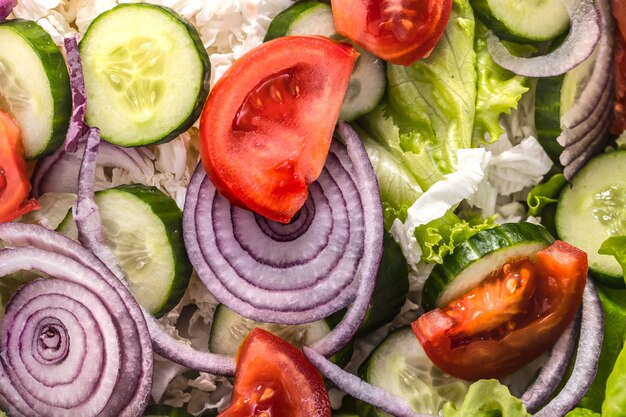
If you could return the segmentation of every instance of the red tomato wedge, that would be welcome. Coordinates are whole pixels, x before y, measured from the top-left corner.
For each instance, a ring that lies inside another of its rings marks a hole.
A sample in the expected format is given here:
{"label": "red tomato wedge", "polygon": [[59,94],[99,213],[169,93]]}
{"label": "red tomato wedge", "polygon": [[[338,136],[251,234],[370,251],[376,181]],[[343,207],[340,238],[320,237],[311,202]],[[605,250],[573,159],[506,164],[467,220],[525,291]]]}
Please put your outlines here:
{"label": "red tomato wedge", "polygon": [[412,325],[413,330],[429,358],[439,367],[451,375],[468,380],[499,378],[514,372],[536,358],[556,341],[574,317],[581,303],[587,275],[587,253],[561,241],[557,241],[549,247],[537,253],[535,261],[520,259],[505,265],[502,271],[485,281],[478,287],[444,307],[433,310],[418,318]]}
{"label": "red tomato wedge", "polygon": [[236,373],[231,406],[217,417],[331,417],[331,411],[328,393],[320,375],[314,366],[310,364],[301,351],[282,339],[256,327],[244,341],[238,354]]}
{"label": "red tomato wedge", "polygon": [[27,174],[27,168],[22,145],[20,138],[20,129],[10,115],[0,111],[0,222],[6,222],[11,221],[26,213],[39,208],[38,204],[35,199],[27,200],[31,187]]}
{"label": "red tomato wedge", "polygon": [[200,140],[202,161],[209,176],[219,192],[233,203],[256,212],[272,220],[287,224],[307,200],[309,184],[319,177],[326,159],[341,106],[358,53],[351,45],[331,41],[321,37],[283,37],[263,44],[237,60],[215,85],[204,107],[200,123]]}
{"label": "red tomato wedge", "polygon": [[377,56],[391,63],[403,65],[410,65],[419,59],[429,55],[444,31],[450,16],[452,5],[452,0],[364,0],[360,1],[344,0],[331,0],[335,27],[338,32]]}

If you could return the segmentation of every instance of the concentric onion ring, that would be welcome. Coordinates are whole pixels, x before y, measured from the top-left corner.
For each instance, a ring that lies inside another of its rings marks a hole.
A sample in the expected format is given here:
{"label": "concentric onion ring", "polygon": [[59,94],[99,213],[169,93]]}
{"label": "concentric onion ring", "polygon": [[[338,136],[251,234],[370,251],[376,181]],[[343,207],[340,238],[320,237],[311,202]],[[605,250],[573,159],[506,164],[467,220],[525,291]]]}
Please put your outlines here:
{"label": "concentric onion ring", "polygon": [[75,257],[89,258],[93,256],[74,242],[60,235],[37,226],[11,223],[0,225],[0,237],[6,245],[28,245],[31,236],[39,236],[39,246],[64,247],[65,251],[52,251],[34,247],[19,247],[0,250],[0,276],[23,270],[36,270],[52,278],[37,280],[22,286],[10,301],[0,326],[0,407],[13,410],[12,414],[27,416],[136,416],[142,413],[149,400],[152,372],[152,348],[149,333],[140,309],[132,296],[121,283],[109,275],[100,273],[78,261]]}
{"label": "concentric onion ring", "polygon": [[[326,165],[317,182],[311,186],[309,199],[294,221],[287,225],[271,222],[251,212],[232,205],[216,191],[201,166],[195,172],[188,189],[183,226],[186,246],[191,261],[203,282],[218,300],[241,315],[257,321],[290,324],[310,322],[321,319],[347,306],[354,301],[362,281],[375,281],[382,245],[382,214],[376,180],[370,164],[365,168],[370,175],[356,173],[363,170],[361,159],[368,160],[362,145],[357,137],[358,144],[352,144],[352,151],[336,141],[332,144]],[[376,200],[365,209],[363,199]]]}

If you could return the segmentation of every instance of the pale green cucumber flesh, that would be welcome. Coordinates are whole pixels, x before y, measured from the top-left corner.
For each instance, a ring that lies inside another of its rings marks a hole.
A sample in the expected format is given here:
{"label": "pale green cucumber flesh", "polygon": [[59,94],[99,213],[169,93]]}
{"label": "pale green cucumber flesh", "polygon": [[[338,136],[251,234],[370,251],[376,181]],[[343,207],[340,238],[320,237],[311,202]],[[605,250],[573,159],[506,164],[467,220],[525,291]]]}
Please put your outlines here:
{"label": "pale green cucumber flesh", "polygon": [[601,244],[610,237],[626,235],[626,151],[615,151],[599,155],[594,158],[573,178],[571,187],[565,186],[558,203],[556,214],[556,227],[559,238],[585,251],[588,256],[590,273],[599,281],[610,286],[624,286],[623,271],[614,256],[597,254]]}
{"label": "pale green cucumber flesh", "polygon": [[[412,409],[417,413],[438,415],[444,404],[450,401],[460,406],[471,383],[453,377],[438,368],[430,361],[410,327],[407,326],[392,332],[371,354],[362,366],[359,372],[362,378],[370,384],[383,388],[392,393],[407,400]],[[389,415],[365,403],[358,403],[360,417],[388,417]]]}
{"label": "pale green cucumber flesh", "polygon": [[[352,121],[373,110],[383,97],[386,86],[386,68],[383,60],[364,50],[359,48],[359,55],[343,101],[339,119],[348,121]],[[331,6],[327,4],[314,1],[307,1],[294,4],[276,17],[271,23],[264,41],[283,36],[298,35],[320,35],[335,40],[346,41],[335,29]]]}
{"label": "pale green cucumber flesh", "polygon": [[80,44],[86,90],[89,100],[86,115],[88,124],[99,128],[103,139],[121,146],[137,146],[168,141],[190,128],[198,118],[209,91],[210,67],[209,59],[196,29],[169,8],[139,2],[139,4],[122,4],[98,16],[91,24]]}
{"label": "pale green cucumber flesh", "polygon": [[0,87],[0,109],[11,114],[20,126],[26,158],[30,160],[50,154],[63,143],[69,124],[72,108],[72,99],[67,68],[62,54],[49,35],[36,22],[17,19],[0,22]]}
{"label": "pale green cucumber flesh", "polygon": [[523,43],[528,42],[541,42],[554,39],[566,32],[570,22],[569,16],[562,0],[470,0],[474,10],[481,20],[500,37],[507,40]]}
{"label": "pale green cucumber flesh", "polygon": [[[142,185],[123,185],[117,187],[96,192],[95,201],[99,209],[107,246],[111,249],[127,278],[130,290],[140,303],[156,317],[160,317],[176,306],[186,289],[193,271],[186,252],[182,235],[182,212],[173,200],[155,188]],[[78,239],[78,231],[70,210],[65,218],[56,230],[73,239]]]}
{"label": "pale green cucumber flesh", "polygon": [[475,288],[494,273],[502,269],[503,265],[514,260],[534,257],[534,254],[550,245],[555,240],[544,227],[529,223],[507,223],[491,229],[481,231],[466,241],[455,247],[454,252],[444,257],[442,264],[436,265],[425,283],[422,295],[422,306],[427,310],[446,305]]}

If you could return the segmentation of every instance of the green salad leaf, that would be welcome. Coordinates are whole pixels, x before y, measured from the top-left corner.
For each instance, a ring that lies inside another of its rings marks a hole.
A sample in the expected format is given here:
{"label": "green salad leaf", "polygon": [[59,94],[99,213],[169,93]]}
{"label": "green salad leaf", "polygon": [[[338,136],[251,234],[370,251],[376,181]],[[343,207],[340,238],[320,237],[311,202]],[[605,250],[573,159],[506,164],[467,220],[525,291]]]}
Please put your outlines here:
{"label": "green salad leaf", "polygon": [[626,280],[626,236],[613,236],[603,242],[598,252],[599,254],[608,255],[613,255],[621,266],[623,270],[623,274]]}
{"label": "green salad leaf", "polygon": [[[523,94],[529,91],[529,80],[525,77],[517,75],[501,67],[495,63],[487,49],[487,27],[478,20],[476,24],[475,49],[477,57],[476,71],[477,75],[476,113],[473,134],[473,142],[474,146],[486,143],[497,141],[505,130],[499,125],[499,116],[503,113],[510,114],[511,110],[516,107]],[[489,134],[490,141],[485,140],[485,133]]]}
{"label": "green salad leaf", "polygon": [[474,41],[475,21],[473,11],[467,0],[454,0],[450,18],[444,33],[429,57],[418,61],[410,66],[387,65],[389,111],[399,128],[401,149],[405,152],[413,155],[408,156],[419,169],[416,173],[425,189],[433,183],[432,170],[437,171],[442,174],[453,172],[456,168],[457,150],[471,147],[472,132],[474,121],[476,98],[476,54],[474,50]]}
{"label": "green salad leaf", "polygon": [[624,410],[626,410],[626,346],[624,346],[618,356],[613,369],[606,382],[605,400],[602,405],[602,417],[620,417],[624,416]]}
{"label": "green salad leaf", "polygon": [[494,222],[493,218],[484,219],[479,216],[471,216],[467,219],[463,219],[456,215],[452,209],[442,217],[420,226],[416,228],[415,235],[422,249],[424,261],[432,263],[442,263],[444,257],[448,254],[453,253],[455,246],[467,240],[472,236],[483,230],[489,229],[498,226]]}
{"label": "green salad leaf", "polygon": [[605,396],[605,392],[608,378],[612,371],[617,358],[618,354],[623,348],[626,337],[626,290],[620,289],[614,289],[598,286],[598,293],[602,304],[605,320],[604,333],[604,337],[596,376],[591,386],[578,405],[596,412],[600,412]]}
{"label": "green salad leaf", "polygon": [[591,410],[583,408],[575,408],[567,414],[566,415],[565,417],[601,417],[601,415]]}
{"label": "green salad leaf", "polygon": [[444,417],[529,417],[530,415],[525,409],[521,401],[512,395],[506,386],[502,385],[499,381],[493,379],[489,380],[479,380],[471,385],[461,407],[457,409],[453,403],[447,403],[444,407],[443,413]]}
{"label": "green salad leaf", "polygon": [[558,198],[561,191],[567,182],[563,174],[560,173],[553,176],[547,181],[534,187],[529,193],[527,198],[527,202],[529,209],[529,215],[534,216],[541,215],[544,207],[550,204],[558,202]]}

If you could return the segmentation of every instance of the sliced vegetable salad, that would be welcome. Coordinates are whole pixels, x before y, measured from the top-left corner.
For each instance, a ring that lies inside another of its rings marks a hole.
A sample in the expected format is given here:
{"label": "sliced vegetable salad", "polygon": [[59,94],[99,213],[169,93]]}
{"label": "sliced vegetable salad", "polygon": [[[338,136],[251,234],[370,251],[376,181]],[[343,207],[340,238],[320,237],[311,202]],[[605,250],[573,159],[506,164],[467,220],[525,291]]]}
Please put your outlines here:
{"label": "sliced vegetable salad", "polygon": [[541,0],[532,5],[508,0],[348,1],[234,0],[119,3],[114,0],[0,0],[0,379],[0,415],[19,416],[407,416],[622,416],[624,408],[624,322],[626,307],[626,129],[624,124],[626,5],[611,0]]}

